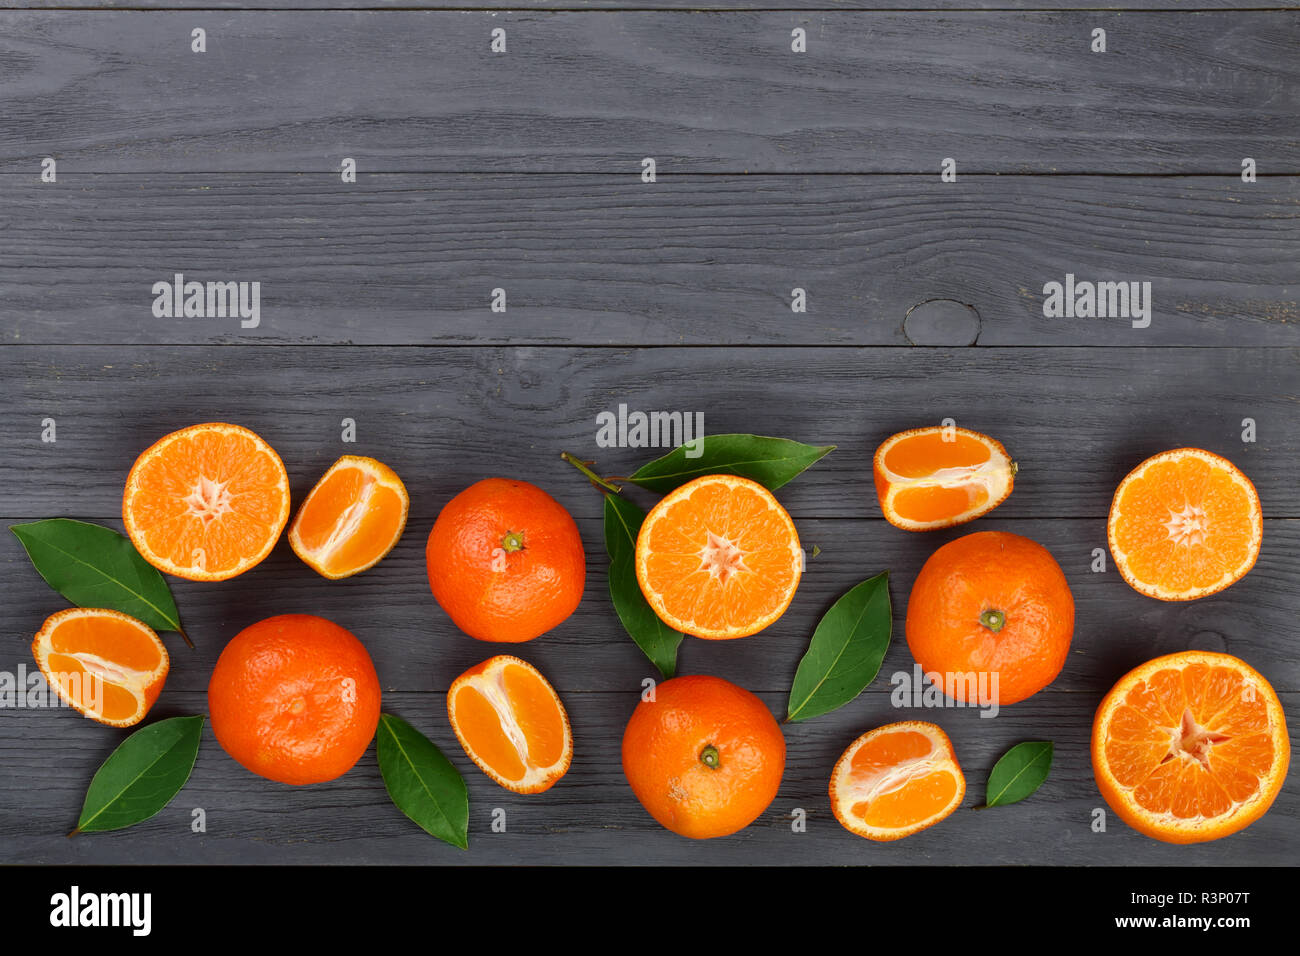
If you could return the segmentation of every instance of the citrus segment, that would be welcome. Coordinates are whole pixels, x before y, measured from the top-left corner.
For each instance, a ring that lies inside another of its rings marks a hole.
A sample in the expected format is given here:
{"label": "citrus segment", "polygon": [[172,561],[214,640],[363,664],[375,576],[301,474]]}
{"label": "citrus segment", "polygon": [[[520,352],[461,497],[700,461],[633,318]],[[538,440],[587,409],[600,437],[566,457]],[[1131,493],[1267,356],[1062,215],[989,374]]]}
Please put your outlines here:
{"label": "citrus segment", "polygon": [[833,813],[845,828],[868,839],[887,841],[902,838],[939,822],[954,811],[964,798],[965,781],[947,735],[935,724],[911,721],[886,725],[862,735],[847,748],[831,772],[830,791]]}
{"label": "citrus segment", "polygon": [[1125,675],[1104,698],[1095,716],[1091,746],[1094,771],[1100,792],[1122,820],[1140,832],[1165,842],[1190,843],[1221,838],[1249,825],[1266,811],[1281,788],[1289,762],[1289,740],[1280,701],[1267,681],[1244,662],[1227,654],[1187,651],[1154,659]]}
{"label": "citrus segment", "polygon": [[401,537],[409,511],[409,499],[404,485],[393,470],[375,459],[359,456],[343,456],[334,463],[312,490],[299,508],[288,535],[291,547],[308,565],[327,578],[340,579],[365,571],[387,555]]}
{"label": "citrus segment", "polygon": [[48,618],[32,643],[33,655],[50,687],[79,712],[102,723],[122,727],[139,723],[159,696],[169,669],[169,658],[163,643],[152,629],[140,621],[119,612],[103,609],[69,608]]}
{"label": "citrus segment", "polygon": [[289,516],[289,487],[284,465],[272,448],[252,431],[237,425],[213,423],[191,426],[165,436],[138,457],[128,476],[123,499],[123,518],[129,537],[142,556],[161,571],[194,580],[225,580],[250,569],[270,554]]}
{"label": "citrus segment", "polygon": [[1244,576],[1254,564],[1260,550],[1263,526],[1259,498],[1253,485],[1243,473],[1224,458],[1201,449],[1185,448],[1162,453],[1144,461],[1121,482],[1113,498],[1108,523],[1108,542],[1117,567],[1129,585],[1144,594],[1166,601],[1190,600],[1220,591]]}
{"label": "citrus segment", "polygon": [[1016,468],[1000,443],[984,434],[952,426],[936,426],[905,431],[892,436],[879,446],[873,460],[874,479],[882,511],[888,522],[907,530],[928,530],[961,524],[985,514],[1005,500],[1012,490]]}
{"label": "citrus segment", "polygon": [[519,793],[540,793],[550,788],[566,773],[572,758],[572,736],[567,714],[556,692],[535,667],[520,659],[509,655],[498,655],[461,674],[452,684],[447,697],[449,720],[464,750],[485,773],[504,788]]}
{"label": "citrus segment", "polygon": [[636,544],[636,574],[643,594],[662,621],[677,630],[708,639],[728,639],[750,636],[779,619],[792,600],[802,572],[802,553],[794,523],[769,490],[754,481],[733,476],[713,475],[696,479],[671,492],[650,511],[642,525]]}

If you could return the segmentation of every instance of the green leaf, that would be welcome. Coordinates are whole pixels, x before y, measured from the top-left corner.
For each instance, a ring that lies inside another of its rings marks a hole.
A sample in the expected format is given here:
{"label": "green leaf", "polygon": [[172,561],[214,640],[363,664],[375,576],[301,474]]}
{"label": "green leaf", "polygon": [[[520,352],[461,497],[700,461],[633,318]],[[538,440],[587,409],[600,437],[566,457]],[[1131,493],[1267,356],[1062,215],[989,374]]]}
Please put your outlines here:
{"label": "green leaf", "polygon": [[386,788],[392,801],[400,810],[429,834],[461,849],[468,849],[468,793],[463,779],[456,769],[430,740],[401,718],[381,713],[377,735],[377,757]]}
{"label": "green leaf", "polygon": [[128,736],[103,763],[91,781],[75,833],[117,830],[131,826],[154,816],[179,792],[189,778],[197,755],[204,718],[199,715],[165,719],[148,725]]}
{"label": "green leaf", "polygon": [[49,585],[77,606],[115,610],[129,615],[160,631],[181,631],[179,615],[169,587],[159,571],[143,559],[128,538],[107,527],[70,519],[57,518],[12,526],[10,530],[18,537],[36,569]]}
{"label": "green leaf", "polygon": [[993,767],[988,780],[985,806],[991,807],[1015,803],[1035,792],[1048,777],[1053,758],[1053,744],[1048,741],[1031,741],[1018,744],[1006,752]]}
{"label": "green leaf", "polygon": [[629,477],[630,481],[651,490],[666,493],[695,478],[710,474],[734,474],[754,480],[775,491],[833,450],[836,445],[812,446],[785,439],[742,434],[706,435],[701,441],[702,448],[699,457],[689,459],[686,446],[681,446],[640,468]]}
{"label": "green leaf", "polygon": [[611,598],[618,616],[626,631],[667,680],[674,675],[678,648],[684,636],[662,622],[647,602],[640,588],[635,571],[635,543],[645,514],[639,507],[616,495],[606,494],[604,509],[604,532],[606,548],[610,558],[609,587]]}
{"label": "green leaf", "polygon": [[887,570],[853,587],[836,601],[817,625],[808,650],[800,662],[791,688],[787,720],[804,720],[830,712],[856,698],[877,675],[891,638],[892,617]]}

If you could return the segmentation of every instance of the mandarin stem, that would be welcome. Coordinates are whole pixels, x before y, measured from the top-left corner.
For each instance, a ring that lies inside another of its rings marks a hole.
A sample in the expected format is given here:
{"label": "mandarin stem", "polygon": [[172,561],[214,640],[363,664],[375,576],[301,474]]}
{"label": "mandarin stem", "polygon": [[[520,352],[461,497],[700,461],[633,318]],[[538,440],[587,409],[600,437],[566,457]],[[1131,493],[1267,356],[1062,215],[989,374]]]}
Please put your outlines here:
{"label": "mandarin stem", "polygon": [[614,494],[621,494],[621,488],[598,476],[588,467],[586,463],[566,451],[562,451],[561,458],[573,466],[586,476],[591,483],[599,488]]}

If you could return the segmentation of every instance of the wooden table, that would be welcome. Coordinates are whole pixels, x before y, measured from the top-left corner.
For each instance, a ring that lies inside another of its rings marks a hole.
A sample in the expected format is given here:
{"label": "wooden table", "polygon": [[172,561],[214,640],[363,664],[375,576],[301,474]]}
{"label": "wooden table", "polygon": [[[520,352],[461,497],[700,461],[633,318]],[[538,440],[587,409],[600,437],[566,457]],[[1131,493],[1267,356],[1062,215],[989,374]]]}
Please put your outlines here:
{"label": "wooden table", "polygon": [[[297,501],[340,453],[374,454],[400,472],[413,496],[408,533],[382,565],[350,581],[325,582],[281,544],[255,571],[223,584],[172,583],[196,650],[171,638],[173,671],[152,716],[204,713],[207,677],[224,643],[245,625],[277,612],[321,613],[359,634],[376,660],[387,708],[429,735],[466,775],[472,808],[468,854],[426,837],[387,800],[372,750],[341,780],[296,790],[255,777],[226,757],[207,728],[191,782],[160,815],[128,831],[67,839],[92,772],[124,735],[62,709],[0,711],[0,862],[1058,864],[1293,864],[1300,803],[1293,773],[1270,813],[1243,833],[1212,844],[1180,848],[1147,840],[1110,815],[1101,834],[1087,746],[1093,709],[1117,677],[1149,657],[1191,647],[1230,651],[1265,673],[1300,728],[1298,418],[1297,262],[1300,258],[1300,28],[1294,8],[1177,10],[1174,0],[1142,0],[1140,10],[994,9],[891,10],[892,2],[754,11],[730,0],[701,13],[673,0],[630,11],[613,2],[438,10],[436,2],[332,11],[338,0],[185,3],[26,0],[0,14],[0,475],[6,523],[63,515],[120,526],[120,489],[134,456],[169,429],[222,419],[253,427],[283,455]],[[851,585],[889,568],[896,632],[879,677],[858,700],[830,715],[785,727],[790,757],[777,801],[753,826],[730,838],[695,844],[658,828],[634,799],[619,769],[620,735],[651,666],[622,631],[608,600],[599,497],[558,455],[568,449],[623,475],[656,452],[596,448],[596,415],[618,407],[704,412],[708,433],[749,431],[839,447],[780,493],[814,557],[790,611],[764,634],[736,643],[684,642],[678,672],[719,674],[759,693],[778,715],[816,620]],[[547,488],[575,514],[589,555],[586,596],[567,623],[519,650],[555,683],[572,718],[577,746],[571,772],[545,796],[516,797],[493,784],[461,753],[444,714],[451,679],[496,650],[460,634],[432,600],[424,574],[423,541],[441,505],[474,479],[518,476]],[[909,588],[924,559],[941,543],[974,529],[1008,529],[1043,542],[1063,565],[1078,606],[1074,644],[1062,675],[1045,691],[987,721],[971,710],[894,708],[889,676],[913,667],[901,630]],[[1265,514],[1264,548],[1254,571],[1225,593],[1189,604],[1159,604],[1092,566],[1115,485],[1144,456],[1186,444],[1227,455],[1257,483]],[[897,719],[934,719],[950,733],[970,784],[964,807],[943,824],[896,844],[869,844],[833,821],[825,787],[834,758],[861,731]],[[881,520],[870,478],[871,452],[887,434],[947,418],[1001,438],[1021,465],[1014,495],[992,515],[953,532],[906,534]],[[31,669],[29,637],[64,601],[42,584],[11,535],[0,538],[7,606],[1,670]],[[179,272],[189,279],[261,282],[261,319],[154,317],[152,285]],[[1076,279],[1151,282],[1152,319],[1045,317],[1044,284]],[[996,756],[1023,739],[1054,740],[1057,760],[1042,790],[1018,805],[975,813]],[[355,420],[357,442],[341,443],[342,419]],[[41,180],[43,157],[56,159],[56,182]],[[506,832],[491,832],[493,809],[506,810]],[[57,442],[41,442],[45,418],[56,420]]]}

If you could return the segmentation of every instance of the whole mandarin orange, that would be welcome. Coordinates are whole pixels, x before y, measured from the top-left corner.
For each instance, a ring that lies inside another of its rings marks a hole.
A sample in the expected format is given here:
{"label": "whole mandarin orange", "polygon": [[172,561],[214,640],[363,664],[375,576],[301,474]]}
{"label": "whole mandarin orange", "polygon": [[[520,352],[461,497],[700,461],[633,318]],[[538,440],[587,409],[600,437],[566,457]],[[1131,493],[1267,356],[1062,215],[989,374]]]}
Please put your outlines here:
{"label": "whole mandarin orange", "polygon": [[786,746],[782,732],[768,707],[756,695],[723,679],[711,676],[686,676],[671,679],[655,686],[653,700],[641,700],[627,725],[622,742],[622,767],[635,796],[656,821],[671,831],[690,838],[704,839],[728,835],[745,828],[767,809],[778,792],[784,770]]}
{"label": "whole mandarin orange", "polygon": [[355,765],[374,737],[379,720],[381,694],[379,681],[368,651],[351,632],[324,618],[292,613],[269,618],[244,628],[224,647],[209,681],[208,700],[213,730],[223,750],[247,769],[271,780],[296,785],[326,782],[343,775]]}
{"label": "whole mandarin orange", "polygon": [[990,531],[969,534],[940,547],[926,562],[913,585],[907,609],[906,636],[911,653],[924,670],[942,675],[944,692],[953,699],[969,702],[1009,704],[1025,699],[1052,682],[1064,665],[1074,630],[1074,601],[1061,567],[1043,545],[1016,534]]}
{"label": "whole mandarin orange", "polygon": [[491,477],[473,484],[450,500],[441,511],[426,542],[428,579],[435,599],[462,631],[479,640],[514,643],[528,641],[556,627],[570,616],[580,603],[585,583],[585,557],[577,526],[568,511],[541,488],[523,481]]}

